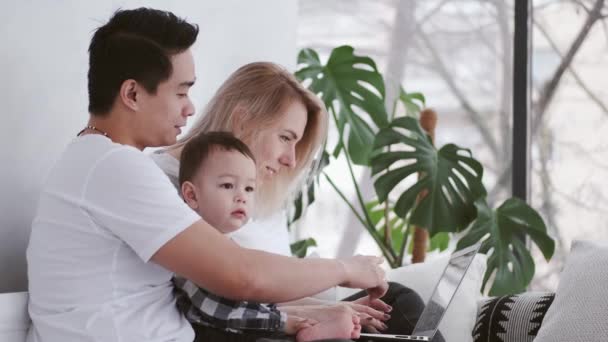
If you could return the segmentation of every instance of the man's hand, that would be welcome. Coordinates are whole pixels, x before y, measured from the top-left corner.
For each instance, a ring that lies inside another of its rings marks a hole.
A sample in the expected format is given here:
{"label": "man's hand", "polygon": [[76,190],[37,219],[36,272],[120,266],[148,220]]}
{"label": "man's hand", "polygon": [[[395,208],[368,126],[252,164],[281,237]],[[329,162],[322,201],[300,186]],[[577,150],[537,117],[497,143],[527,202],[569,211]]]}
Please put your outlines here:
{"label": "man's hand", "polygon": [[382,283],[375,287],[370,288],[366,289],[366,291],[371,299],[377,299],[381,298],[385,295],[388,290],[389,286],[385,279]]}
{"label": "man's hand", "polygon": [[343,266],[347,281],[339,285],[346,287],[355,288],[366,289],[372,299],[380,298],[385,294],[388,289],[388,284],[385,279],[385,271],[378,266],[383,262],[383,258],[372,256],[364,256],[358,255],[353,257],[341,260],[340,261]]}

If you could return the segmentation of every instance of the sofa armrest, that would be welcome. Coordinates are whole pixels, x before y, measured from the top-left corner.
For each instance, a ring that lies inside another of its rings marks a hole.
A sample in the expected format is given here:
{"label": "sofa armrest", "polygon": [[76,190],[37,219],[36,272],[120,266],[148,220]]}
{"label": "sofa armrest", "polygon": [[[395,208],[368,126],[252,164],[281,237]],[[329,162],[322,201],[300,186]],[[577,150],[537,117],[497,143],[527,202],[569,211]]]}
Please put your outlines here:
{"label": "sofa armrest", "polygon": [[30,320],[27,307],[28,301],[28,292],[17,292],[15,293],[0,293],[0,341],[4,341],[19,342],[24,341],[30,324]]}

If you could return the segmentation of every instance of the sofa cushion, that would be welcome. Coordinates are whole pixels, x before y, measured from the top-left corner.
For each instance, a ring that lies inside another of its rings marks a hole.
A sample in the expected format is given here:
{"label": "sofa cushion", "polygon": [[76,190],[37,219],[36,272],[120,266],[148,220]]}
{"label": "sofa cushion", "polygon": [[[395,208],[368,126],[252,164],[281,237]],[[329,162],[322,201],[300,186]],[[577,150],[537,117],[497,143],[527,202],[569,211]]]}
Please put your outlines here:
{"label": "sofa cushion", "polygon": [[537,334],[547,311],[551,305],[554,299],[554,293],[536,293],[530,292],[516,295],[496,297],[486,300],[481,303],[473,335],[475,342],[529,342],[533,341]]}
{"label": "sofa cushion", "polygon": [[575,342],[579,341],[592,342],[608,341],[608,242],[580,241],[574,241],[564,269],[561,274],[555,299],[546,316],[535,342],[549,342],[562,341]]}

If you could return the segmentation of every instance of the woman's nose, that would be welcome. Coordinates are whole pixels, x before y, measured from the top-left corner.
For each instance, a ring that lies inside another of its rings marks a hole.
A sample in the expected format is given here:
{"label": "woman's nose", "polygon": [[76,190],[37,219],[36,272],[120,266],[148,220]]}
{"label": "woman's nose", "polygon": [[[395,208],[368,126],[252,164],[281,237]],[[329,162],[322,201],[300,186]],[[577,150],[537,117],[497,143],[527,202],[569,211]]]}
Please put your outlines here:
{"label": "woman's nose", "polygon": [[295,147],[292,147],[282,155],[279,161],[280,161],[281,165],[290,168],[294,168],[296,165],[296,158]]}

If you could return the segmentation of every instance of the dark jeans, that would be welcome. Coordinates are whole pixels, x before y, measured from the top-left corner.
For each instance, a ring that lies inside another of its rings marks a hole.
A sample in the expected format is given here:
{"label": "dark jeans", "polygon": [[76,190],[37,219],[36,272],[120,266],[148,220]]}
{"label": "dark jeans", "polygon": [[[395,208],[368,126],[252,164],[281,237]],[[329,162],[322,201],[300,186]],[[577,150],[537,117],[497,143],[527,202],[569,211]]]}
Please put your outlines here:
{"label": "dark jeans", "polygon": [[[425,307],[425,304],[417,293],[411,289],[399,284],[390,282],[388,290],[382,300],[393,307],[390,319],[385,324],[389,327],[384,331],[381,332],[384,334],[403,334],[408,335],[412,333],[417,322]],[[367,295],[366,291],[361,291],[353,295],[344,299],[344,301],[353,301]],[[435,342],[443,342],[445,341],[440,332],[437,332],[432,341]],[[365,339],[365,341],[373,341],[373,339]]]}
{"label": "dark jeans", "polygon": [[[418,294],[412,290],[397,283],[389,283],[389,288],[382,300],[393,307],[391,314],[391,318],[385,323],[389,328],[382,333],[391,334],[411,334],[418,319],[424,308],[424,303]],[[295,338],[288,336],[281,336],[268,333],[248,332],[244,334],[237,334],[194,324],[193,326],[196,336],[194,342],[272,342],[295,341]],[[366,291],[361,291],[353,295],[344,299],[344,301],[352,301],[367,295]],[[432,342],[445,342],[439,331]],[[343,342],[351,340],[330,339],[322,342]]]}
{"label": "dark jeans", "polygon": [[[231,333],[226,331],[194,324],[193,325],[195,333],[195,338],[194,342],[294,342],[296,337],[290,336],[285,336],[281,334],[264,333],[256,332],[248,332],[244,334]],[[331,340],[324,340],[318,342],[346,342],[351,340],[329,339]]]}

